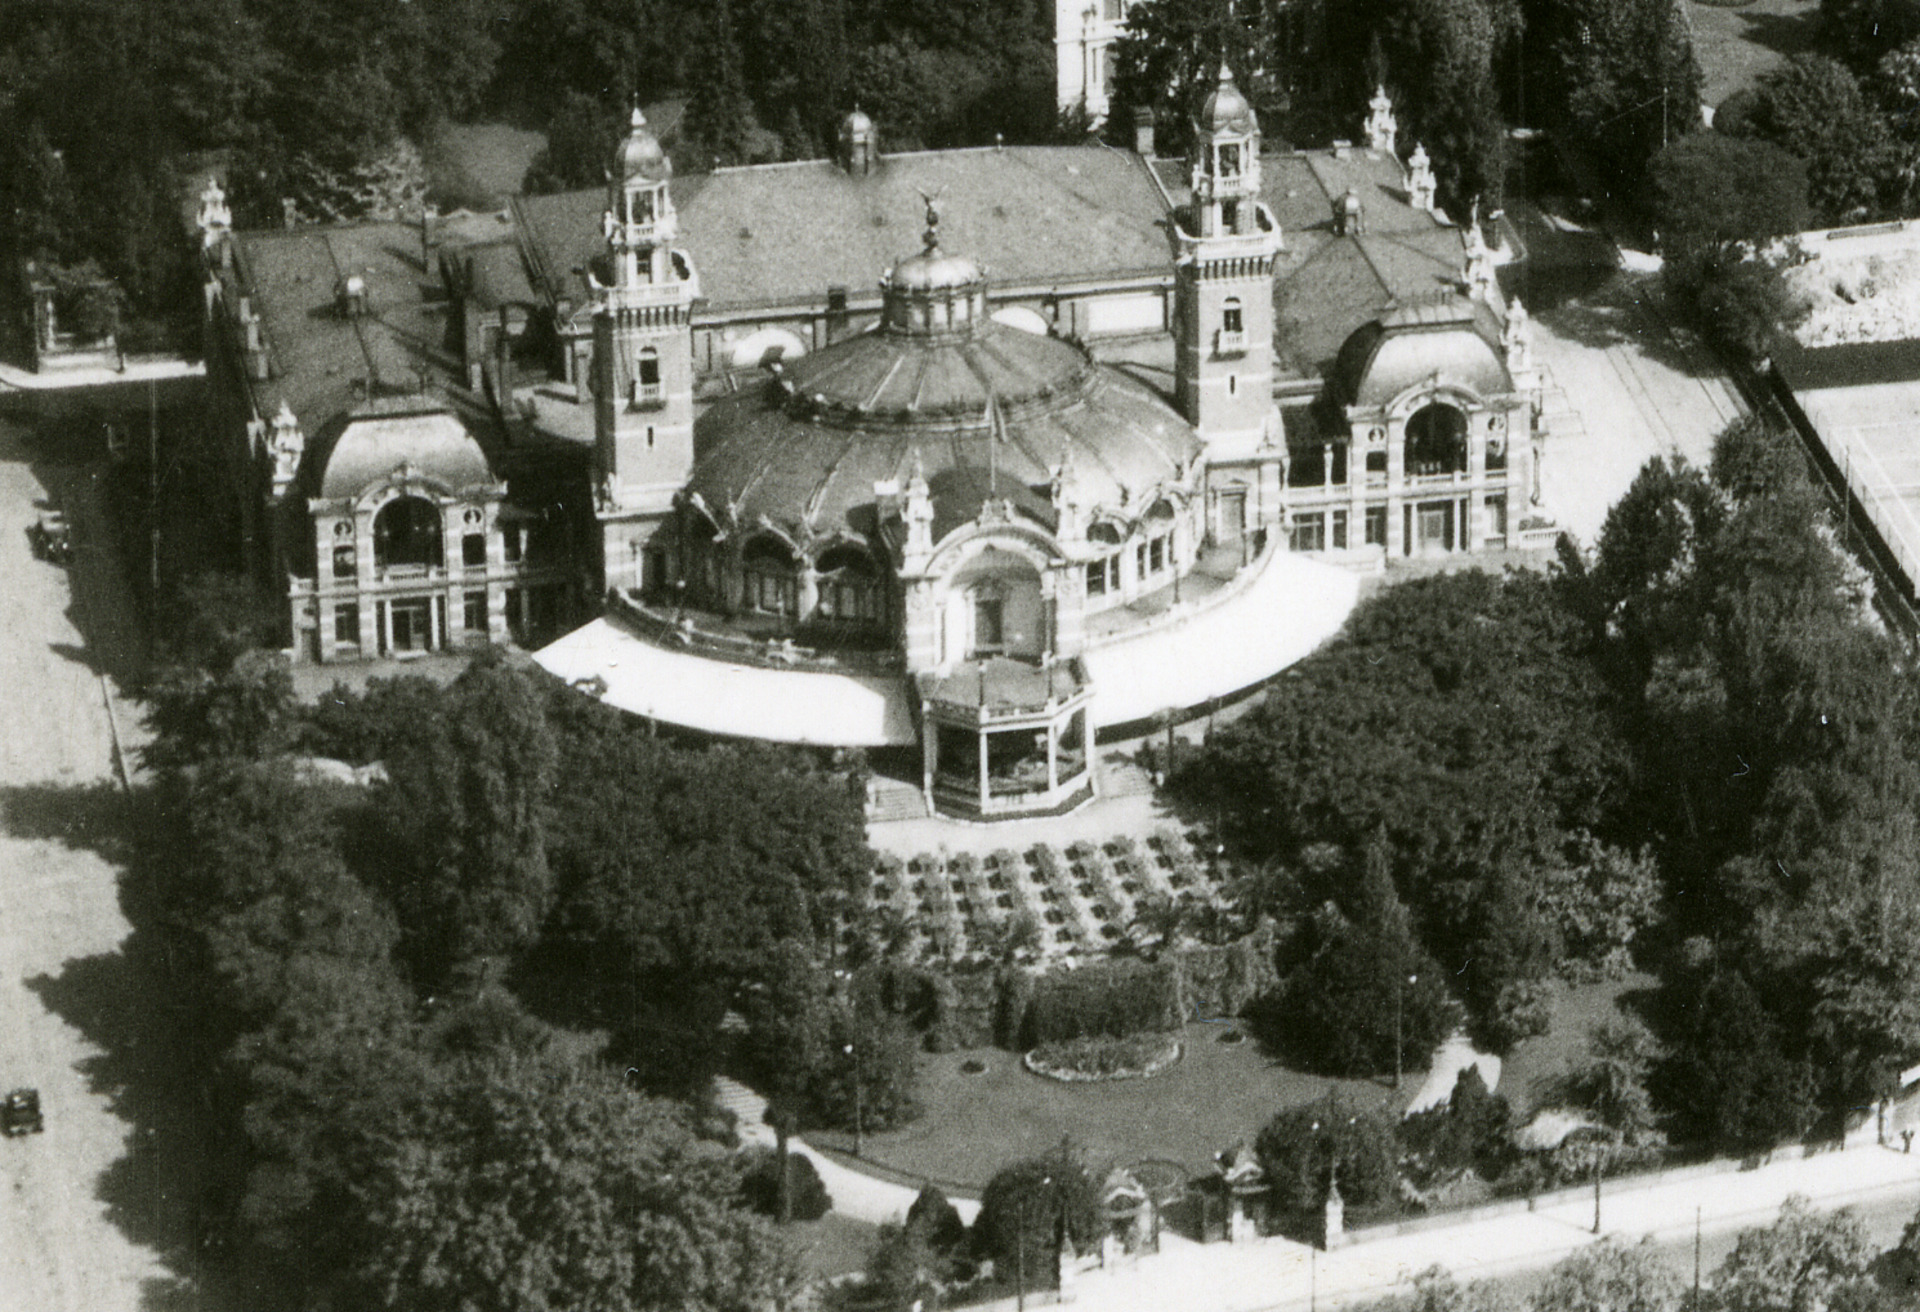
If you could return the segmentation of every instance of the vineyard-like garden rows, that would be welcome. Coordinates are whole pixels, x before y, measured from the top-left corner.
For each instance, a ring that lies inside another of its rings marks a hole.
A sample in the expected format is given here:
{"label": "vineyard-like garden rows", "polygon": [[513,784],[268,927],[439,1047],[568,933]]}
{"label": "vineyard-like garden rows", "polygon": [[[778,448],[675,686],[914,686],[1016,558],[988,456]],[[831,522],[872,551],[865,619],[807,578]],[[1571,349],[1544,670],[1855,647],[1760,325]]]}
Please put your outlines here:
{"label": "vineyard-like garden rows", "polygon": [[909,954],[924,959],[963,960],[997,955],[1013,925],[1025,912],[1039,928],[1038,956],[1054,959],[1099,955],[1126,941],[1142,907],[1158,900],[1218,904],[1222,872],[1197,852],[1187,833],[1165,825],[1143,843],[1127,835],[1097,843],[1081,840],[1063,850],[1041,843],[1022,852],[1003,849],[983,857],[971,853],[923,854],[907,859],[888,853],[879,854],[869,892],[869,907],[877,913],[893,913],[910,932]]}

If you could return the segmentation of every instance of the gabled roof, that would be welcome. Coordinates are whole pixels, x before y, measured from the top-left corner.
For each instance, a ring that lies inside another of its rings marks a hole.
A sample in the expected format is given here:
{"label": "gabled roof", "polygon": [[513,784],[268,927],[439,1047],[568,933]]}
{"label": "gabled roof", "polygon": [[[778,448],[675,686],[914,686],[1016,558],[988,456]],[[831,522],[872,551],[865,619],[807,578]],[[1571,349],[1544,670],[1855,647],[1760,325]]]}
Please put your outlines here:
{"label": "gabled roof", "polygon": [[[729,169],[675,179],[671,193],[679,218],[676,244],[692,255],[709,306],[716,310],[820,302],[834,285],[867,293],[895,261],[918,247],[926,194],[938,194],[943,230],[985,259],[989,280],[996,285],[1059,284],[1136,275],[1165,276],[1169,259],[1162,194],[1138,156],[1104,147],[1022,147],[920,152],[885,156],[875,173],[856,176],[827,159]],[[536,283],[551,301],[582,305],[588,297],[582,270],[605,248],[601,232],[604,189],[516,199],[512,208]]]}

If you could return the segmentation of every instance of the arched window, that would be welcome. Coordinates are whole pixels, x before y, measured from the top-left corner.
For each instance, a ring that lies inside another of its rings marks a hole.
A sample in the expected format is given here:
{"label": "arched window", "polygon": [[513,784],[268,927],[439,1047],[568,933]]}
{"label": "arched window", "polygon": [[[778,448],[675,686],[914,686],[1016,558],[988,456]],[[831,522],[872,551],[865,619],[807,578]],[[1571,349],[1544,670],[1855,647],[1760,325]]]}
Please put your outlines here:
{"label": "arched window", "polygon": [[438,568],[443,562],[442,531],[439,511],[431,502],[419,497],[405,496],[388,503],[376,516],[374,526],[374,546],[376,566],[382,569],[397,567]]}
{"label": "arched window", "polygon": [[858,545],[844,544],[829,549],[820,556],[816,564],[818,579],[817,618],[838,623],[872,625],[880,621],[879,573],[870,554]]}
{"label": "arched window", "polygon": [[1235,335],[1241,334],[1244,330],[1242,303],[1238,297],[1228,297],[1224,304],[1222,318],[1222,328],[1224,332]]}
{"label": "arched window", "polygon": [[658,405],[663,398],[659,352],[654,347],[643,347],[636,358],[633,385],[633,401],[636,406]]}
{"label": "arched window", "polygon": [[777,538],[763,534],[746,543],[742,558],[744,577],[743,602],[747,609],[791,617],[797,613],[796,561],[791,551]]}
{"label": "arched window", "polygon": [[1173,505],[1163,497],[1152,506],[1144,517],[1142,527],[1143,538],[1136,546],[1136,573],[1140,579],[1146,580],[1165,573],[1174,566],[1173,534],[1177,516]]}
{"label": "arched window", "polygon": [[1442,402],[1434,402],[1414,413],[1406,424],[1406,470],[1410,476],[1433,476],[1464,472],[1467,467],[1467,416],[1456,407]]}

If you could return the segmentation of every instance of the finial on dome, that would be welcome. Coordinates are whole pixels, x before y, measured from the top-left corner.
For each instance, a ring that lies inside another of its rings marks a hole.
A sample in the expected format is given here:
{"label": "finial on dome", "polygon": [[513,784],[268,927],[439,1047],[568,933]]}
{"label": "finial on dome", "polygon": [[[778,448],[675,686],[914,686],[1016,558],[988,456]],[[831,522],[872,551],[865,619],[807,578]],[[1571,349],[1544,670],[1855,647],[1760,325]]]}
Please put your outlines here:
{"label": "finial on dome", "polygon": [[943,193],[943,189],[932,193],[923,191],[919,193],[925,205],[925,219],[927,226],[923,234],[923,241],[926,252],[930,254],[937,250],[939,245],[938,227],[940,221],[936,206],[937,201]]}

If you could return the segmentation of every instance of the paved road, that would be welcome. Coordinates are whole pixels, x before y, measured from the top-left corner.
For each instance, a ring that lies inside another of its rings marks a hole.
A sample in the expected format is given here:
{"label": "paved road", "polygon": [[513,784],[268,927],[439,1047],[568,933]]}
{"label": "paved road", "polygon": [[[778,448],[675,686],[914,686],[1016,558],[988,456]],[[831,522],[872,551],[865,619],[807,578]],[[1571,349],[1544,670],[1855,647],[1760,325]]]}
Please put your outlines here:
{"label": "paved road", "polygon": [[48,1127],[43,1135],[0,1143],[0,1309],[39,1312],[146,1312],[172,1305],[180,1287],[159,1261],[158,1250],[179,1242],[181,1209],[173,1193],[182,1177],[150,1145],[164,1140],[142,1084],[141,1018],[154,996],[117,952],[129,929],[117,903],[117,869],[97,851],[102,831],[118,819],[107,712],[72,606],[67,571],[32,557],[25,534],[52,487],[66,492],[81,554],[74,571],[89,579],[112,580],[109,562],[97,556],[84,467],[38,462],[19,421],[0,417],[0,719],[1,876],[6,903],[0,918],[0,1085],[32,1084],[40,1089]]}

